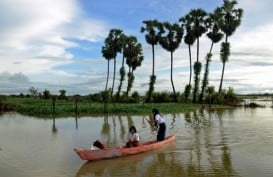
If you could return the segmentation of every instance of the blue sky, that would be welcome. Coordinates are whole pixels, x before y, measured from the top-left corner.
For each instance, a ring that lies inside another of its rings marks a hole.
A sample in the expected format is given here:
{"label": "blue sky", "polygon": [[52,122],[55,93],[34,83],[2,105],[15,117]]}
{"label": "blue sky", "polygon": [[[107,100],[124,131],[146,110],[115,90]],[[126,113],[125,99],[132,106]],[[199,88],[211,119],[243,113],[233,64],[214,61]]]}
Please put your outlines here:
{"label": "blue sky", "polygon": [[[210,12],[222,4],[222,0],[148,0],[129,1],[121,0],[103,0],[97,1],[75,0],[0,0],[0,94],[13,94],[26,93],[30,87],[36,87],[40,93],[46,89],[58,95],[60,89],[65,89],[69,95],[95,93],[103,90],[106,82],[107,62],[101,55],[101,49],[110,29],[117,28],[122,29],[126,35],[135,35],[143,46],[144,61],[141,68],[135,70],[135,80],[133,90],[143,93],[148,90],[149,77],[151,73],[151,47],[145,42],[144,35],[140,31],[143,20],[156,19],[163,21],[175,22],[181,17],[187,14],[191,9],[200,8]],[[273,15],[272,11],[273,1],[269,0],[260,1],[256,0],[238,0],[238,7],[245,9],[241,25],[231,39],[231,55],[226,67],[223,88],[233,87],[236,93],[256,93],[273,92],[273,83],[271,77],[273,70]],[[177,91],[182,92],[188,81],[189,73],[189,66],[187,46],[181,42],[179,49],[174,52],[174,83]],[[156,50],[156,72],[157,78],[156,91],[171,91],[170,74],[170,54],[157,45]],[[218,88],[222,66],[219,55],[219,43],[214,47],[210,73],[210,84]],[[200,58],[202,63],[211,43],[204,35],[200,42]],[[115,85],[118,86],[119,80],[118,70],[121,62],[121,55],[117,57],[117,75]],[[110,79],[112,80],[113,72],[113,67],[111,67]],[[195,45],[192,49],[195,58]],[[123,90],[127,86],[125,82]]]}

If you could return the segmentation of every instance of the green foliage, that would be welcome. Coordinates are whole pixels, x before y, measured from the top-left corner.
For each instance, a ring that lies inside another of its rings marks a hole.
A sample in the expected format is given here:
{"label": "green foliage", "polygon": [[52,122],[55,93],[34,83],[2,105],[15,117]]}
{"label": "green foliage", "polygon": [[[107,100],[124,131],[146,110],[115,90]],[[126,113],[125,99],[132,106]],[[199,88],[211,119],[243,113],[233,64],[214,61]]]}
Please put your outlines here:
{"label": "green foliage", "polygon": [[38,96],[38,88],[30,87],[28,91],[32,97],[34,97]]}
{"label": "green foliage", "polygon": [[142,52],[142,45],[139,43],[138,42],[135,36],[129,36],[127,39],[127,41],[124,47],[124,55],[126,58],[126,63],[128,66],[129,67],[128,76],[127,95],[128,95],[132,87],[134,79],[133,71],[136,70],[137,67],[141,66],[141,64],[144,59]]}
{"label": "green foliage", "polygon": [[138,92],[136,91],[134,91],[128,101],[130,102],[128,103],[139,103],[141,99],[141,98]]}
{"label": "green foliage", "polygon": [[228,58],[230,54],[230,46],[229,42],[223,42],[221,45],[220,54],[222,63],[223,62],[224,63],[228,61]]}
{"label": "green foliage", "polygon": [[118,88],[118,90],[116,96],[116,100],[119,101],[120,99],[120,94],[122,86],[122,84],[125,79],[126,71],[125,72],[125,68],[123,65],[120,69],[120,84]]}
{"label": "green foliage", "polygon": [[51,96],[51,94],[49,90],[45,89],[43,92],[43,99],[49,99]]}
{"label": "green foliage", "polygon": [[199,103],[202,103],[205,90],[208,84],[208,80],[209,68],[209,64],[211,60],[212,54],[210,53],[208,53],[206,57],[206,62],[204,76],[201,89],[201,92],[199,96]]}
{"label": "green foliage", "polygon": [[156,20],[145,20],[147,21],[143,21],[144,27],[141,27],[141,31],[143,34],[146,30],[147,33],[145,35],[146,42],[151,45],[156,45],[158,42],[160,38],[160,31],[159,22]]}
{"label": "green foliage", "polygon": [[227,91],[224,90],[220,93],[216,93],[213,86],[210,86],[206,91],[207,94],[204,101],[206,102],[204,103],[216,104],[229,105],[234,106],[238,105],[241,101],[241,100],[234,92],[233,88],[230,87]]}
{"label": "green foliage", "polygon": [[235,0],[230,0],[232,1],[226,0],[224,0],[224,4],[223,5],[220,9],[222,14],[223,14],[220,27],[221,27],[221,29],[226,35],[227,36],[231,36],[235,31],[241,23],[241,19],[243,14],[243,10],[241,8],[237,8],[236,10],[235,6],[237,3],[237,1]]}
{"label": "green foliage", "polygon": [[154,89],[154,85],[156,81],[156,76],[155,75],[151,75],[150,78],[149,89],[146,95],[146,102],[148,102],[148,103],[152,101],[152,96]]}
{"label": "green foliage", "polygon": [[194,71],[195,75],[194,82],[193,97],[193,103],[196,103],[197,102],[197,98],[199,93],[199,88],[200,78],[200,74],[202,66],[203,65],[199,62],[195,62],[194,65]]}
{"label": "green foliage", "polygon": [[129,72],[128,75],[128,80],[127,91],[127,95],[128,95],[132,87],[134,79],[134,76],[132,72]]}
{"label": "green foliage", "polygon": [[59,90],[60,94],[58,98],[61,99],[67,99],[66,92],[66,90],[62,89],[63,90]]}
{"label": "green foliage", "polygon": [[188,100],[191,95],[191,85],[189,84],[185,86],[184,96],[185,102],[188,102]]}
{"label": "green foliage", "polygon": [[152,96],[153,98],[153,102],[158,103],[167,103],[172,102],[171,95],[171,93],[169,92],[164,91],[162,92],[154,92]]}
{"label": "green foliage", "polygon": [[179,46],[181,42],[181,40],[183,36],[183,28],[176,23],[170,24],[172,23],[166,22],[161,24],[162,26],[161,36],[159,42],[161,46],[165,49],[170,52],[174,52]]}
{"label": "green foliage", "polygon": [[6,100],[7,96],[5,95],[0,95],[0,103],[2,103]]}
{"label": "green foliage", "polygon": [[103,102],[103,96],[102,92],[98,93],[88,95],[88,100],[91,102],[95,102],[99,103]]}
{"label": "green foliage", "polygon": [[101,94],[103,99],[103,103],[107,103],[106,104],[110,102],[111,98],[110,96],[111,92],[111,91],[109,88],[108,90],[102,91]]}

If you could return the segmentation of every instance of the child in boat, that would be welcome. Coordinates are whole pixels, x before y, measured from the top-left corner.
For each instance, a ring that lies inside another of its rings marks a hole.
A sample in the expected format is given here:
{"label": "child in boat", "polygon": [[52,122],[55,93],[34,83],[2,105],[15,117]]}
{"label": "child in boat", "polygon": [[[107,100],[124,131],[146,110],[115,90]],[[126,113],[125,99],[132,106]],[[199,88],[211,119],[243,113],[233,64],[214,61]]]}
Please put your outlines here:
{"label": "child in boat", "polygon": [[105,147],[103,143],[101,141],[97,140],[94,142],[93,141],[93,145],[92,150],[101,150],[105,149]]}
{"label": "child in boat", "polygon": [[126,144],[127,149],[128,148],[132,147],[136,147],[140,145],[139,144],[140,139],[136,129],[135,126],[131,126],[129,129],[128,135],[127,136],[127,140],[128,140]]}
{"label": "child in boat", "polygon": [[159,127],[157,134],[157,141],[161,141],[165,139],[166,126],[165,121],[165,120],[158,110],[159,109],[154,109],[156,108],[152,109],[152,111],[154,119],[155,126]]}

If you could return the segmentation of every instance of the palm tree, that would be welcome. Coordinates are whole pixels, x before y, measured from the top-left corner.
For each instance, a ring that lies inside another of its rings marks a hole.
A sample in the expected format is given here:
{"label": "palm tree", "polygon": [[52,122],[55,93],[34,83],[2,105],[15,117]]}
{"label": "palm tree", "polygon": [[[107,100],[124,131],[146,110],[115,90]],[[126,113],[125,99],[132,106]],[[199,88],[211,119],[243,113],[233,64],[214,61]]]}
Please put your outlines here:
{"label": "palm tree", "polygon": [[120,69],[120,83],[118,87],[118,90],[116,96],[117,101],[119,101],[120,97],[121,87],[122,89],[122,84],[125,79],[126,71],[124,65],[125,61],[124,50],[127,40],[127,36],[126,35],[122,35],[121,39],[122,43],[122,54],[123,52],[122,61],[122,65]]}
{"label": "palm tree", "polygon": [[133,75],[134,69],[135,71],[138,66],[141,66],[141,64],[144,58],[142,52],[142,46],[141,44],[137,42],[137,38],[134,36],[129,36],[126,44],[124,48],[124,55],[126,58],[126,64],[128,65],[129,69],[128,74],[128,78],[127,95],[128,96],[133,84],[134,78],[134,73]]}
{"label": "palm tree", "polygon": [[171,80],[174,97],[174,101],[177,102],[177,98],[173,81],[173,53],[179,46],[181,42],[183,35],[183,28],[176,23],[172,24],[168,22],[166,22],[161,24],[161,36],[159,42],[160,44],[163,48],[171,53]]}
{"label": "palm tree", "polygon": [[114,58],[114,56],[115,58],[114,53],[112,49],[110,45],[109,47],[109,44],[105,42],[105,46],[102,47],[102,53],[103,57],[107,60],[107,78],[106,82],[105,91],[107,91],[108,86],[109,74],[109,70],[110,60]]}
{"label": "palm tree", "polygon": [[199,96],[199,102],[202,103],[205,90],[208,84],[209,65],[211,60],[212,54],[213,45],[218,42],[223,38],[223,34],[220,30],[220,21],[221,17],[220,8],[216,8],[216,10],[212,13],[209,14],[209,18],[207,18],[207,29],[211,30],[207,33],[207,37],[211,40],[211,46],[209,51],[206,57],[206,62],[204,76],[201,89],[201,92]]}
{"label": "palm tree", "polygon": [[185,25],[187,28],[191,27],[193,34],[197,41],[197,59],[195,63],[194,62],[194,67],[195,81],[193,93],[193,102],[196,102],[196,100],[199,88],[200,74],[202,65],[199,61],[199,39],[202,35],[202,34],[206,32],[205,19],[207,17],[207,13],[202,9],[198,8],[199,9],[192,9],[185,17],[186,20],[187,18],[187,22]]}
{"label": "palm tree", "polygon": [[186,35],[184,37],[184,43],[188,45],[189,54],[190,68],[190,75],[189,82],[185,87],[184,96],[185,94],[185,101],[187,101],[189,96],[190,96],[191,88],[192,69],[192,65],[191,48],[191,44],[192,46],[196,39],[196,38],[193,32],[193,30],[191,24],[191,18],[188,17],[190,16],[187,16],[180,18],[179,21],[182,22],[182,26],[185,26]]}
{"label": "palm tree", "polygon": [[234,7],[237,3],[237,1],[235,0],[230,0],[232,1],[226,0],[224,0],[224,3],[222,7],[221,8],[221,13],[223,14],[220,26],[221,30],[224,32],[225,36],[225,42],[222,43],[220,52],[221,60],[223,64],[222,71],[221,79],[219,89],[219,94],[222,90],[222,84],[224,75],[225,65],[229,58],[230,52],[230,44],[228,41],[228,37],[229,37],[234,33],[238,26],[240,26],[241,20],[243,13],[243,9],[240,8],[236,9]]}
{"label": "palm tree", "polygon": [[111,47],[113,51],[114,65],[113,81],[112,85],[111,94],[111,98],[113,93],[115,80],[116,66],[116,57],[118,52],[121,52],[122,46],[122,38],[123,34],[122,30],[118,29],[111,29],[108,36],[105,41],[105,43],[106,43]]}
{"label": "palm tree", "polygon": [[141,27],[141,31],[142,33],[146,31],[147,33],[145,36],[146,42],[152,46],[153,66],[152,64],[152,75],[150,76],[150,80],[149,89],[147,93],[147,100],[145,101],[150,102],[151,100],[151,96],[154,90],[154,85],[156,81],[156,77],[154,73],[155,63],[154,49],[155,45],[157,45],[159,41],[160,36],[159,23],[157,20],[146,20],[148,21],[143,21],[144,25],[145,23],[145,27]]}

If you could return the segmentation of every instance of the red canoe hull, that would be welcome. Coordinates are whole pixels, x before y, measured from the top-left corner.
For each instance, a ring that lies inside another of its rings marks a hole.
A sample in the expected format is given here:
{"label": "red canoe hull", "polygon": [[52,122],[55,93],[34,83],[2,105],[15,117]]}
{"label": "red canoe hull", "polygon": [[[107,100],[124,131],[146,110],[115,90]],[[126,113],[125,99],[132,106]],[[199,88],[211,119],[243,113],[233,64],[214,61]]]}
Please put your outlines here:
{"label": "red canoe hull", "polygon": [[80,148],[75,148],[74,150],[79,156],[82,160],[87,160],[91,161],[103,159],[107,159],[119,157],[127,156],[145,152],[157,149],[163,146],[164,145],[173,143],[175,139],[175,135],[172,135],[167,137],[162,141],[151,141],[145,142],[140,144],[140,146],[131,148],[119,148],[121,147],[107,149],[103,150],[95,150]]}

